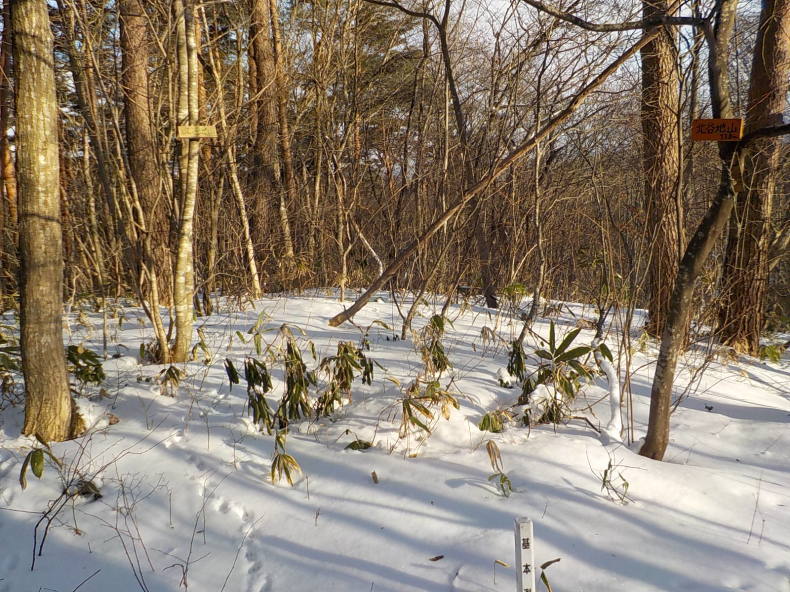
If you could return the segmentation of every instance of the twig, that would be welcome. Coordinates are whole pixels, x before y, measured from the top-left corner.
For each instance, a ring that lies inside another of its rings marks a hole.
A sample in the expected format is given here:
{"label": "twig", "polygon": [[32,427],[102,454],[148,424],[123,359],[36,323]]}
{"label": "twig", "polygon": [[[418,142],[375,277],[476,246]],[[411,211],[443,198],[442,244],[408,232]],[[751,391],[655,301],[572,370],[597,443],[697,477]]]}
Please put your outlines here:
{"label": "twig", "polygon": [[234,569],[238,559],[241,550],[248,536],[252,531],[257,524],[263,517],[263,516],[255,520],[252,524],[248,526],[238,547],[237,547],[233,562],[224,581],[222,588],[221,587],[220,592],[224,592],[225,589]]}
{"label": "twig", "polygon": [[75,592],[87,582],[95,576],[101,572],[101,569],[97,569],[96,571],[86,578],[77,586],[71,592]]}
{"label": "twig", "polygon": [[[747,539],[747,544],[749,544],[752,534],[754,525],[754,521],[758,510],[759,501],[761,490],[762,478],[762,474],[761,474],[758,481],[757,495],[756,497],[754,509],[751,521],[749,533]],[[761,533],[761,539],[762,537],[762,531]]]}
{"label": "twig", "polygon": [[600,429],[595,426],[587,417],[581,416],[572,416],[571,419],[574,419],[583,421],[587,423],[589,427],[599,434],[601,433]]}

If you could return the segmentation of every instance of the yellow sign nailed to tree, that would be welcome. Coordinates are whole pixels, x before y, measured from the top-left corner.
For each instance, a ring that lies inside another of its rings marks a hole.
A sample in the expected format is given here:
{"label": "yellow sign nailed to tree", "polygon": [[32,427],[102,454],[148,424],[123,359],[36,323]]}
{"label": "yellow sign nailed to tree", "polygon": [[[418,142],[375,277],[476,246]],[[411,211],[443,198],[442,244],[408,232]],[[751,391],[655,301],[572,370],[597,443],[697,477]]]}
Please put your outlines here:
{"label": "yellow sign nailed to tree", "polygon": [[738,118],[736,119],[696,119],[692,121],[692,141],[738,141],[743,137],[744,123],[743,119]]}
{"label": "yellow sign nailed to tree", "polygon": [[177,133],[177,137],[180,139],[213,138],[217,137],[216,127],[213,125],[206,125],[202,126],[194,125],[193,126],[187,125],[178,126]]}

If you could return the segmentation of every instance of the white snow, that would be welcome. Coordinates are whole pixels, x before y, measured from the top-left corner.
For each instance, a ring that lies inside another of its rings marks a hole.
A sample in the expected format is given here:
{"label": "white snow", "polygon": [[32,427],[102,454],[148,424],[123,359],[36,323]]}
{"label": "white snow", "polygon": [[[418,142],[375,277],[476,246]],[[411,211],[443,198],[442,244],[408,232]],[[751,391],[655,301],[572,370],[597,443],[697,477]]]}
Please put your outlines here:
{"label": "white snow", "polygon": [[[209,352],[182,366],[186,374],[173,398],[161,395],[160,366],[142,365],[133,354],[153,335],[140,310],[126,308],[122,327],[113,319],[108,352],[103,386],[84,388],[92,432],[75,441],[53,445],[53,452],[65,461],[62,472],[49,462],[40,481],[28,472],[28,488],[22,491],[17,479],[24,459],[36,442],[19,436],[23,415],[21,405],[6,405],[0,416],[0,592],[138,591],[285,592],[515,591],[513,520],[524,515],[534,522],[536,565],[559,558],[546,572],[555,591],[790,591],[790,372],[787,357],[778,365],[752,360],[712,362],[697,386],[673,414],[670,446],[663,463],[637,456],[638,445],[602,439],[583,422],[528,428],[511,421],[502,433],[481,432],[477,426],[485,413],[514,406],[521,389],[501,386],[508,344],[521,331],[519,321],[506,312],[452,307],[443,346],[453,366],[439,381],[461,404],[446,421],[437,411],[429,438],[413,430],[400,440],[401,397],[424,365],[412,342],[391,339],[401,329],[397,312],[386,296],[366,307],[354,320],[364,330],[377,318],[394,329],[371,326],[368,356],[378,362],[371,387],[354,381],[352,401],[329,418],[291,424],[285,447],[304,470],[293,487],[269,479],[275,437],[259,432],[248,415],[242,360],[256,351],[250,330],[258,321],[264,347],[275,340],[279,327],[286,322],[300,340],[312,339],[320,357],[336,354],[338,341],[361,341],[361,330],[349,324],[332,329],[326,321],[344,305],[327,297],[290,297],[257,301],[256,309],[198,319]],[[656,346],[649,343],[644,353],[634,352],[632,383],[636,440],[644,435]],[[608,378],[599,375],[575,402],[576,411],[604,429],[610,418]],[[485,443],[495,440],[514,491],[504,498],[488,478],[493,472]],[[83,328],[72,314],[70,340],[101,353],[100,319]],[[595,318],[594,310],[570,304],[566,314],[554,319],[560,336],[581,317]],[[61,497],[65,485],[75,488],[80,480],[96,484],[103,496]],[[675,389],[682,392],[700,361],[689,353]],[[230,357],[243,377],[231,390],[222,362]],[[281,364],[271,364],[275,402],[283,386]],[[416,329],[441,309],[440,304],[423,306]],[[344,448],[357,438],[374,444],[364,452]],[[611,330],[606,342],[617,357],[617,331]],[[593,331],[582,330],[578,343],[591,343]],[[34,547],[47,536],[31,572]],[[546,337],[549,324],[538,322],[534,330]],[[485,326],[503,339],[483,339]],[[527,339],[524,349],[530,354],[537,344]],[[318,365],[303,348],[310,369]],[[108,411],[121,421],[108,426]],[[607,467],[610,489],[601,485]]]}

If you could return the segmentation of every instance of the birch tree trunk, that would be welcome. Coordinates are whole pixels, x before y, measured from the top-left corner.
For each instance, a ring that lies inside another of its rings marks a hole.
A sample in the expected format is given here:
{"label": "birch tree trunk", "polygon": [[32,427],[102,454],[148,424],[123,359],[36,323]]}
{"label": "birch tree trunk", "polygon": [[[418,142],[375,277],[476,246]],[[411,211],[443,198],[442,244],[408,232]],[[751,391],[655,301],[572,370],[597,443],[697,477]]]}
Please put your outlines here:
{"label": "birch tree trunk", "polygon": [[15,40],[15,61],[17,68],[16,108],[17,158],[19,190],[19,245],[21,260],[21,352],[26,395],[25,418],[22,434],[38,436],[42,441],[62,441],[73,437],[78,430],[73,402],[70,395],[62,336],[63,255],[60,204],[57,105],[54,71],[53,45],[46,0],[15,0],[11,6],[11,22]]}
{"label": "birch tree trunk", "polygon": [[[171,356],[173,362],[185,362],[192,339],[193,317],[194,264],[193,247],[194,212],[198,188],[198,177],[200,148],[198,139],[184,139],[182,143],[182,154],[186,154],[184,176],[181,180],[182,185],[180,215],[178,230],[176,262],[174,273],[174,301],[176,334]],[[199,109],[198,99],[199,81],[195,28],[192,0],[174,0],[174,6],[176,11],[178,43],[184,46],[179,52],[178,74],[179,78],[179,91],[186,94],[186,119],[189,125],[197,125]],[[183,119],[183,96],[179,96],[179,122]]]}

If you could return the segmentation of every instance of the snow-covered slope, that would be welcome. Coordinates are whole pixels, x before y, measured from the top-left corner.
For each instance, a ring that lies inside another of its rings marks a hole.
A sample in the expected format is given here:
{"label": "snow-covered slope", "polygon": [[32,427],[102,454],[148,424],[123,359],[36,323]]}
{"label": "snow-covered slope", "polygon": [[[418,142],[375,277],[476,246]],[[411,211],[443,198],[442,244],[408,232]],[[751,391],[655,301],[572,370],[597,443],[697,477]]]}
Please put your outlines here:
{"label": "snow-covered slope", "polygon": [[[343,305],[326,297],[293,297],[258,301],[253,310],[198,319],[206,347],[187,365],[175,397],[164,396],[158,378],[163,367],[138,364],[138,349],[152,337],[140,309],[115,310],[110,325],[110,344],[103,389],[88,387],[82,405],[94,426],[84,438],[52,447],[65,469],[48,464],[40,481],[28,472],[28,488],[22,492],[18,480],[21,463],[36,442],[19,436],[22,407],[7,405],[0,415],[0,591],[165,591],[256,592],[515,591],[513,519],[525,515],[534,521],[536,563],[562,559],[546,570],[555,591],[790,591],[790,372],[788,362],[714,361],[672,417],[672,442],[663,463],[643,459],[624,443],[603,438],[581,421],[529,429],[512,421],[502,433],[481,432],[477,426],[485,412],[514,405],[520,390],[501,387],[496,374],[507,364],[507,343],[522,328],[506,311],[496,314],[479,307],[452,307],[444,345],[453,368],[439,380],[459,400],[448,421],[437,412],[431,437],[423,438],[415,431],[400,440],[401,397],[424,363],[411,340],[392,340],[393,331],[376,324],[370,328],[368,356],[377,362],[372,386],[354,382],[353,400],[327,419],[292,424],[285,446],[304,471],[293,487],[269,480],[274,437],[258,431],[248,415],[244,380],[231,388],[223,364],[229,357],[239,369],[256,348],[248,330],[257,324],[262,346],[273,343],[285,322],[304,347],[309,368],[318,366],[307,353],[307,340],[314,342],[319,358],[335,354],[338,341],[356,341],[374,320],[400,326],[387,295],[362,311],[351,325],[332,330],[326,323]],[[632,383],[636,438],[644,434],[656,344],[647,343],[643,352],[634,352]],[[575,404],[597,426],[609,421],[605,377],[597,377]],[[69,342],[101,351],[100,319],[71,317]],[[489,478],[493,471],[485,444],[494,439],[514,492],[505,498]],[[63,479],[93,481],[103,496],[62,496]],[[594,312],[573,304],[555,319],[560,333]],[[690,357],[676,389],[681,393],[700,359]],[[364,452],[344,448],[357,438],[374,444]],[[427,303],[415,325],[422,326],[436,310]],[[274,364],[274,396],[282,389],[282,371]],[[577,339],[589,345],[594,335],[585,329]],[[601,487],[605,471],[615,491]],[[33,570],[34,548],[44,543]],[[110,427],[107,411],[121,420]],[[548,322],[535,327],[545,337]],[[607,343],[617,350],[614,330]],[[527,354],[537,344],[528,338]]]}

